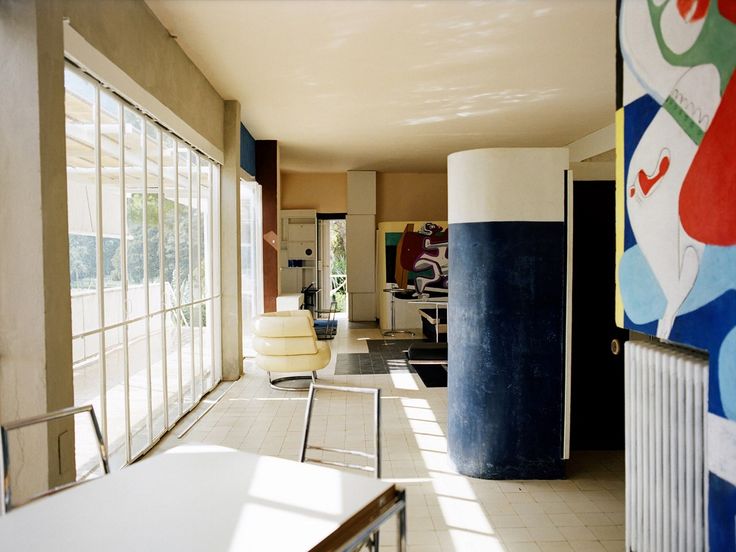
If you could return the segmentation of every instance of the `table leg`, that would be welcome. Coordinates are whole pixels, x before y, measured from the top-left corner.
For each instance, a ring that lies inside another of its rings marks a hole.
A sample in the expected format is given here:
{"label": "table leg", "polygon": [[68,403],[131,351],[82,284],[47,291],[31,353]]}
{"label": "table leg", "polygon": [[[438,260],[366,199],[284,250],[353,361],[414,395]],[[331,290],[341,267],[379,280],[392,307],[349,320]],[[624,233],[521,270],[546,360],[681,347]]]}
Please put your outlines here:
{"label": "table leg", "polygon": [[404,552],[407,550],[406,533],[407,528],[406,517],[406,504],[404,507],[399,510],[397,514],[397,550],[400,552]]}

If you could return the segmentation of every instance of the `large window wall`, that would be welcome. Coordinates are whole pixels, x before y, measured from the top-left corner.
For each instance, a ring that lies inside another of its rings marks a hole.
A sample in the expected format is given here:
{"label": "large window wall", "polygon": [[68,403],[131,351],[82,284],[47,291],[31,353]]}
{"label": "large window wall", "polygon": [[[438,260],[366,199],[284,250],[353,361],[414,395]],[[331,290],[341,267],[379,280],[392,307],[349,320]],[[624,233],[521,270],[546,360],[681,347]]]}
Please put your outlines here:
{"label": "large window wall", "polygon": [[[219,204],[220,166],[71,65],[65,70],[69,240],[75,404],[94,404],[113,465],[121,466],[140,456],[221,379],[219,259]],[[76,428],[77,471],[82,476],[95,460],[94,442],[87,428]]]}

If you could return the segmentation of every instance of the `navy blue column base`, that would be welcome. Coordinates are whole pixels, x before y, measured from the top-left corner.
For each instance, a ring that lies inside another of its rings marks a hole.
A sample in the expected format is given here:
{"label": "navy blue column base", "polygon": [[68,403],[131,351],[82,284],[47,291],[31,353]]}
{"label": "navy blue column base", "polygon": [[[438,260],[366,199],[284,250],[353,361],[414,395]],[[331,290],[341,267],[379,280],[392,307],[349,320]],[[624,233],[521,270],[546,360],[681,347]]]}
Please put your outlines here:
{"label": "navy blue column base", "polygon": [[[459,473],[466,476],[482,479],[501,480],[522,480],[535,479],[539,480],[554,479],[561,479],[565,478],[564,462],[560,459],[548,459],[543,461],[531,462],[520,460],[514,465],[495,465],[473,466],[466,463],[463,465],[463,469],[457,468]],[[450,454],[451,458],[454,456]]]}
{"label": "navy blue column base", "polygon": [[563,370],[565,231],[562,222],[489,222],[450,224],[449,263],[452,269],[449,282],[448,331],[448,447],[450,457],[461,474],[488,479],[545,479],[562,477]]}

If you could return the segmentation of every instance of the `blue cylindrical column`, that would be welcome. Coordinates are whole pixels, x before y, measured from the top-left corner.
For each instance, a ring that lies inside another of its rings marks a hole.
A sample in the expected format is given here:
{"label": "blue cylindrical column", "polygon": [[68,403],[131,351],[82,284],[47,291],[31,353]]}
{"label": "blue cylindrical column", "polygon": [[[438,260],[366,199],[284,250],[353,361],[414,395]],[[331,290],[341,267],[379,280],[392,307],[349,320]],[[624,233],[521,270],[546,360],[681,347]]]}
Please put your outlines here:
{"label": "blue cylindrical column", "polygon": [[554,478],[562,476],[562,433],[563,417],[565,229],[564,224],[564,172],[568,164],[568,150],[559,148],[476,149],[448,156],[449,267],[448,346],[448,452],[460,473],[474,477],[504,479]]}

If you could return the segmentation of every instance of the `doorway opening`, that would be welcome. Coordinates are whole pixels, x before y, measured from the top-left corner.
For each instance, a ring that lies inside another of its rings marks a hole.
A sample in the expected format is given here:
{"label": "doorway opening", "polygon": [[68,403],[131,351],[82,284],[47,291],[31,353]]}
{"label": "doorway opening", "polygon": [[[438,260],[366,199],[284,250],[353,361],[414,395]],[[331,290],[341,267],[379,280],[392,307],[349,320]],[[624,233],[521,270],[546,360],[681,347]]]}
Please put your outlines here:
{"label": "doorway opening", "polygon": [[628,337],[628,331],[616,327],[615,319],[615,181],[577,181],[568,186],[568,194],[572,194],[572,208],[568,212],[568,224],[572,224],[572,262],[567,271],[572,283],[572,309],[570,350],[569,415],[569,447],[572,470],[578,461],[592,456],[616,463],[618,459],[623,460],[625,417],[624,366],[623,344]]}
{"label": "doorway opening", "polygon": [[320,294],[321,310],[329,310],[334,301],[338,318],[347,318],[348,303],[347,298],[347,266],[346,243],[346,226],[345,213],[318,213],[318,267],[320,287],[324,292]]}

